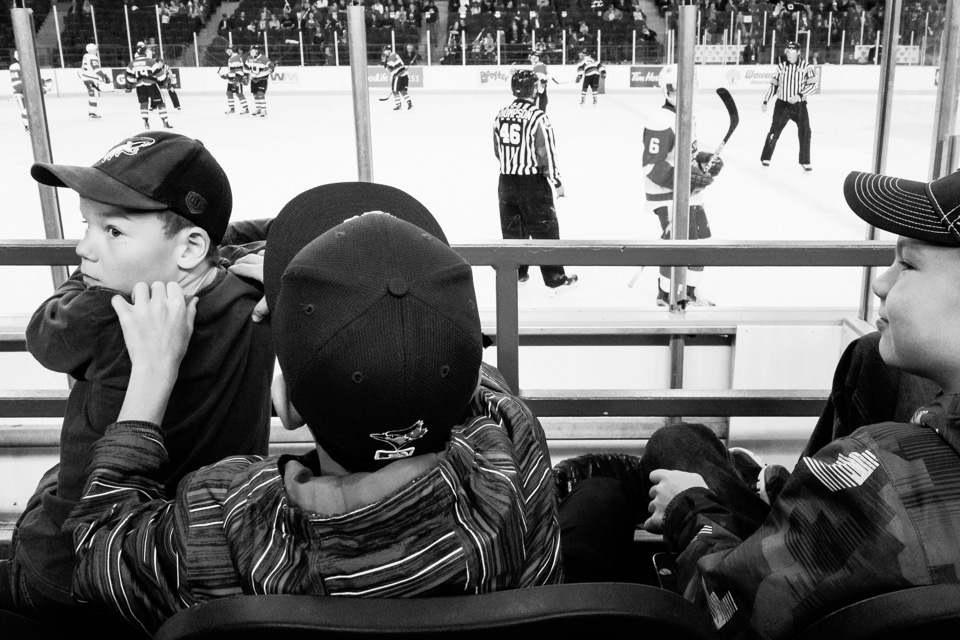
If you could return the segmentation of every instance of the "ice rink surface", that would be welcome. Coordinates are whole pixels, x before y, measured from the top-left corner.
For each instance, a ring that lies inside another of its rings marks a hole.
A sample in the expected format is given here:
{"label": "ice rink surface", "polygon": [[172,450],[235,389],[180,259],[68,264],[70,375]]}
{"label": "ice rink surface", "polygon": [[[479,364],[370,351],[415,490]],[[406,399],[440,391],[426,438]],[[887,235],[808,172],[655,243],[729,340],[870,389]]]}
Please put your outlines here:
{"label": "ice rink surface", "polygon": [[[842,197],[842,180],[850,170],[871,170],[877,95],[862,93],[814,95],[810,100],[813,172],[805,173],[799,165],[796,126],[787,124],[770,167],[764,169],[758,160],[773,109],[762,115],[758,92],[739,94],[733,89],[742,122],[723,153],[726,168],[704,195],[715,240],[863,240],[866,228],[847,208]],[[322,183],[357,180],[352,101],[350,94],[269,95],[269,118],[225,114],[225,96],[180,92],[183,110],[169,113],[175,131],[201,139],[224,166],[234,189],[234,220],[274,216],[295,194]],[[423,202],[438,218],[452,243],[500,239],[496,194],[498,167],[492,148],[492,122],[497,110],[511,101],[510,94],[425,92],[412,89],[413,110],[392,111],[393,101],[379,102],[386,89],[373,89],[370,100],[375,180],[401,188]],[[557,201],[562,238],[611,241],[656,240],[660,232],[656,217],[645,207],[641,166],[642,133],[645,120],[663,104],[659,89],[602,94],[598,106],[580,106],[577,94],[553,92],[547,111],[556,131],[558,164],[568,196]],[[857,308],[861,269],[800,269],[708,268],[699,291],[723,308]],[[100,103],[101,120],[88,120],[85,96],[46,99],[54,161],[88,166],[123,138],[143,131],[135,96],[121,92],[104,94]],[[646,268],[633,288],[626,287],[635,270],[624,268],[567,268],[580,275],[580,287],[551,297],[536,272],[520,289],[520,311],[570,312],[643,307],[654,311],[656,268]],[[29,135],[23,131],[14,101],[0,100],[2,238],[11,239],[44,237],[37,187],[29,175],[32,154]],[[895,95],[887,173],[914,179],[926,179],[933,127],[934,91]],[[29,315],[52,289],[47,268],[4,268],[0,282],[1,316]],[[699,148],[714,150],[728,127],[727,114],[713,90],[700,90],[694,99]],[[59,190],[65,237],[78,238],[83,234],[76,195],[68,190]],[[476,277],[481,309],[494,309],[493,270],[479,268]],[[150,124],[161,126],[154,112]]]}

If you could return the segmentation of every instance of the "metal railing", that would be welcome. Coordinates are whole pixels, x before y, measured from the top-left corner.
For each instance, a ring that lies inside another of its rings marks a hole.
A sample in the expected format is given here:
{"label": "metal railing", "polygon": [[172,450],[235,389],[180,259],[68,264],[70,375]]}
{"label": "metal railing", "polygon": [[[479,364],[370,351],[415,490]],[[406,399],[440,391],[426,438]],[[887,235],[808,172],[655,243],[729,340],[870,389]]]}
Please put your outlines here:
{"label": "metal railing", "polygon": [[[891,263],[894,253],[894,243],[873,241],[827,242],[751,242],[685,241],[613,244],[601,242],[548,241],[506,241],[494,244],[463,244],[453,246],[472,266],[489,266],[496,270],[496,326],[494,330],[498,367],[513,389],[522,389],[519,365],[520,330],[516,269],[521,263],[534,266],[550,264],[633,267],[651,265],[683,267],[687,265],[773,267],[881,266]],[[675,390],[527,391],[521,395],[539,417],[609,417],[680,416],[819,416],[827,391],[737,390]],[[24,240],[0,242],[0,266],[76,265],[75,240]],[[0,418],[51,417],[62,416],[68,391],[0,391]],[[683,312],[673,313],[656,329],[657,335],[685,335],[692,332]],[[576,344],[603,343],[626,338],[612,338],[613,332],[586,333],[577,337]],[[533,339],[540,344],[564,344],[576,330],[537,336]],[[16,333],[2,336],[0,350],[19,350],[23,338]],[[642,327],[624,333],[643,334]]]}

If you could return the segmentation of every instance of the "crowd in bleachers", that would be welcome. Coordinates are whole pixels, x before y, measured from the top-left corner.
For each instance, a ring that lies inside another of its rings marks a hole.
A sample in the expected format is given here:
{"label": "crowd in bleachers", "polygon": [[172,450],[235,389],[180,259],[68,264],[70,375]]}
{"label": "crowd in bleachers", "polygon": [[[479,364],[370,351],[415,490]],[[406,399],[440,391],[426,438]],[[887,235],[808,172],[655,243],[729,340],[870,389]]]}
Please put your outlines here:
{"label": "crowd in bleachers", "polygon": [[[13,60],[14,39],[11,14],[12,3],[3,1],[0,5],[0,62],[6,68]],[[39,29],[43,23],[43,21],[50,12],[51,0],[26,0],[25,6],[33,11],[35,29]]]}

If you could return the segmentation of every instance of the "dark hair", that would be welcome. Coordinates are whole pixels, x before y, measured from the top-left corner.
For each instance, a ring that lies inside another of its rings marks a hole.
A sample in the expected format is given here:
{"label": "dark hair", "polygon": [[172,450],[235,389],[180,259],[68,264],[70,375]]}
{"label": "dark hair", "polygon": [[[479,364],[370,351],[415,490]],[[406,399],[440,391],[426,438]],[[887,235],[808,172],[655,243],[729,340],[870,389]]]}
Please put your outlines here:
{"label": "dark hair", "polygon": [[[193,224],[187,218],[169,210],[157,213],[162,223],[165,235],[168,238],[172,237],[181,231],[192,227],[201,228]],[[208,233],[208,250],[204,257],[207,263],[212,266],[217,263],[218,251],[219,247],[210,239]]]}

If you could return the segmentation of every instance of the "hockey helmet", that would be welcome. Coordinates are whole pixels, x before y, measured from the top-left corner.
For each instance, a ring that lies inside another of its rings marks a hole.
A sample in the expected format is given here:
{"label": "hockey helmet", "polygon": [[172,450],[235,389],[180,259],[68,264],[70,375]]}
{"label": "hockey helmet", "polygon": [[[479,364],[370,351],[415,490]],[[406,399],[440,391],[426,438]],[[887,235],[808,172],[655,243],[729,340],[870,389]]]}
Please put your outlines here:
{"label": "hockey helmet", "polygon": [[259,47],[256,45],[251,45],[249,49],[249,55],[255,57],[258,55],[259,51]]}
{"label": "hockey helmet", "polygon": [[532,98],[536,93],[537,89],[538,77],[532,70],[525,69],[515,71],[511,79],[511,87],[513,95],[519,98]]}
{"label": "hockey helmet", "polygon": [[92,54],[97,53],[98,49],[97,45],[93,43],[91,43],[86,45],[86,51],[88,54]]}
{"label": "hockey helmet", "polygon": [[790,41],[792,42],[788,42],[786,46],[786,50],[794,50],[798,52],[801,50],[799,43],[795,41]]}
{"label": "hockey helmet", "polygon": [[678,82],[677,67],[676,65],[668,65],[663,67],[657,79],[658,86],[662,88],[665,94],[671,91],[676,91]]}
{"label": "hockey helmet", "polygon": [[136,45],[135,51],[136,55],[144,55],[146,52],[146,44],[142,41],[138,41]]}
{"label": "hockey helmet", "polygon": [[233,55],[234,51],[232,47],[229,46],[225,48],[225,54],[229,56],[232,55]]}

